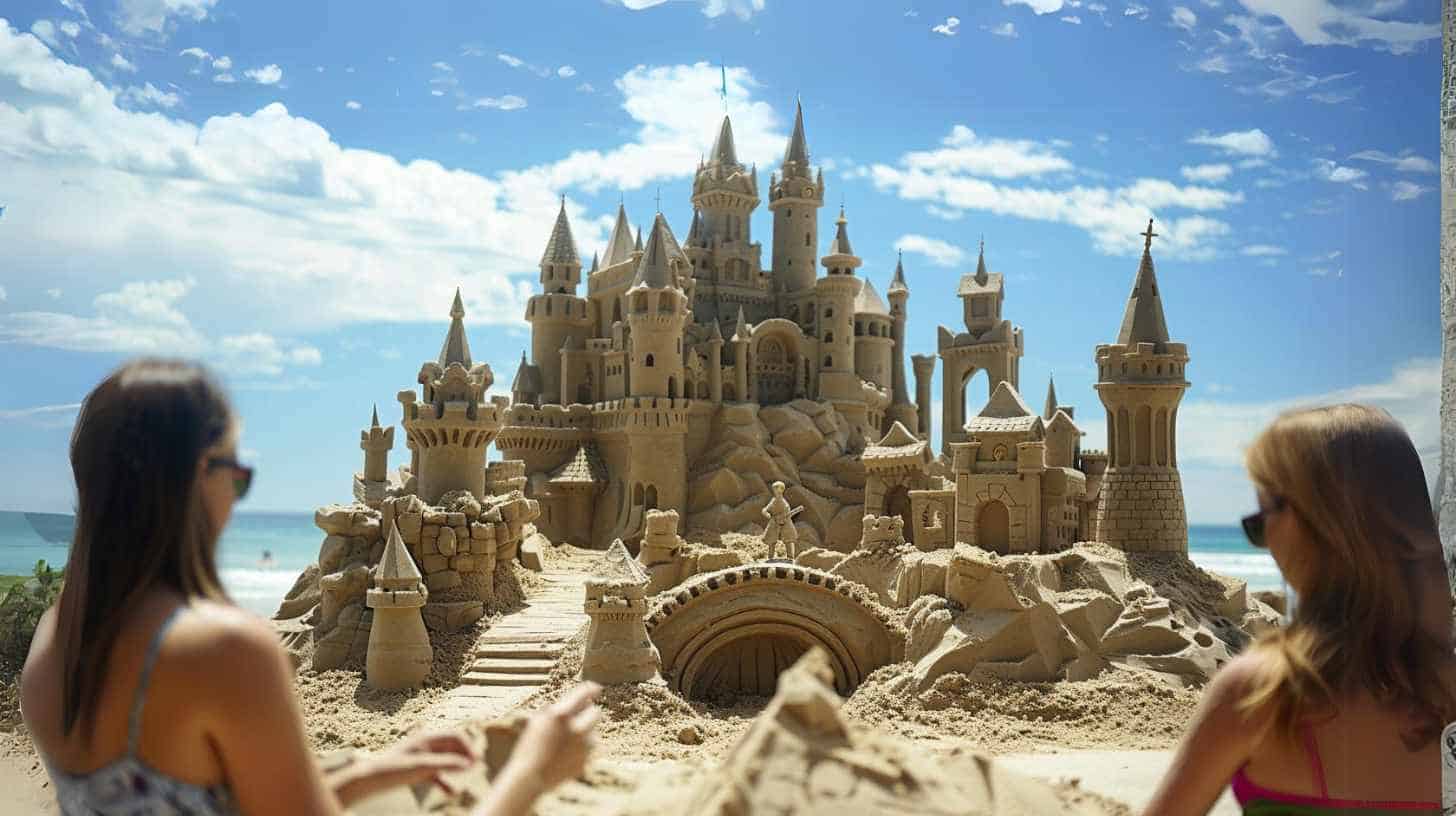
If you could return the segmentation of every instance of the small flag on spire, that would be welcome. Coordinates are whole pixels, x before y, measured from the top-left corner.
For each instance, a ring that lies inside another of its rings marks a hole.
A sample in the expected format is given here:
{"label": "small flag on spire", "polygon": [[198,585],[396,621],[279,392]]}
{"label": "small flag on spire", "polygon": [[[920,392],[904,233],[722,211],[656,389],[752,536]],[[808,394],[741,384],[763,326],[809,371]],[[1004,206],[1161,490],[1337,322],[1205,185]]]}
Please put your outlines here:
{"label": "small flag on spire", "polygon": [[727,100],[726,65],[720,61],[721,82],[720,93],[723,102],[725,113],[727,112]]}

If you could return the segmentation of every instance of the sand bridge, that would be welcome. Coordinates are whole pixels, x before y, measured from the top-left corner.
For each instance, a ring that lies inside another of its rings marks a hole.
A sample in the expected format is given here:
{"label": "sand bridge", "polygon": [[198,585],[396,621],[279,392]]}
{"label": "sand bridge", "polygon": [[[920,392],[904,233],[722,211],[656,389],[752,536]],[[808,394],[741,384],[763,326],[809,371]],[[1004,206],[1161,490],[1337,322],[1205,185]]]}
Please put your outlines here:
{"label": "sand bridge", "polygon": [[649,636],[661,654],[663,674],[676,691],[697,700],[720,693],[772,695],[778,675],[815,644],[821,646],[831,655],[837,691],[847,695],[873,670],[903,658],[903,634],[879,607],[860,599],[858,586],[823,571],[787,563],[764,562],[741,566],[696,576],[678,587],[671,597],[657,605],[646,620]]}

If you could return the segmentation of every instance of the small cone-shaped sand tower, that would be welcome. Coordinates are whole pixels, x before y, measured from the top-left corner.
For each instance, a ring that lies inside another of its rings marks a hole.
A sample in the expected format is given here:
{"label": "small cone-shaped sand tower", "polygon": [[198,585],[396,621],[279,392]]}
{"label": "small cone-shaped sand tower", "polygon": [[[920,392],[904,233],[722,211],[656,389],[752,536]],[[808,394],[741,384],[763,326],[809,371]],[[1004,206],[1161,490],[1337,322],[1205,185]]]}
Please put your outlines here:
{"label": "small cone-shaped sand tower", "polygon": [[366,658],[366,676],[369,686],[382,689],[416,688],[429,675],[433,659],[433,652],[421,613],[427,597],[421,574],[412,559],[395,524],[391,522],[387,543],[374,576],[374,587],[367,592],[366,603],[374,611]]}
{"label": "small cone-shaped sand tower", "polygon": [[585,612],[591,618],[580,678],[608,685],[659,680],[661,661],[659,653],[648,637],[645,625],[646,606],[645,591],[649,582],[649,575],[628,552],[621,539],[616,539],[585,581]]}

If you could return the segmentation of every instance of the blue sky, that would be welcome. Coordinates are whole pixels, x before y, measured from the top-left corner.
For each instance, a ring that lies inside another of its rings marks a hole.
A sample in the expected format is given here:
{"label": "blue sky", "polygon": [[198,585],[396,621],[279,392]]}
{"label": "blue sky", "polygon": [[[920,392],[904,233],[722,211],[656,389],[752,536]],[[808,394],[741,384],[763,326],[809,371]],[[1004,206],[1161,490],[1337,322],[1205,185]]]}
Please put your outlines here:
{"label": "blue sky", "polygon": [[[689,180],[725,109],[718,88],[723,72],[741,159],[758,162],[761,186],[781,157],[799,94],[813,161],[825,169],[824,242],[841,201],[866,275],[884,291],[900,248],[911,286],[909,351],[933,353],[937,324],[960,325],[953,289],[984,236],[989,267],[1007,275],[1006,315],[1026,330],[1022,391],[1038,407],[1053,372],[1061,402],[1076,405],[1088,448],[1105,445],[1092,350],[1116,336],[1148,216],[1158,219],[1154,252],[1171,334],[1191,350],[1178,444],[1191,520],[1229,523],[1253,503],[1240,466],[1242,445],[1282,407],[1349,398],[1384,405],[1408,425],[1435,479],[1440,342],[1437,294],[1439,6],[1434,0],[1187,0],[1178,3],[1053,0],[905,4],[713,0],[412,4],[408,15],[363,3],[285,3],[226,0],[25,0],[5,4],[0,36],[0,449],[11,476],[0,509],[67,510],[72,497],[66,447],[78,400],[121,359],[147,351],[200,356],[223,373],[245,422],[244,451],[260,467],[251,509],[303,509],[346,497],[371,402],[396,419],[395,394],[439,348],[454,287],[462,287],[472,348],[506,387],[528,337],[522,315],[561,194],[584,255],[602,247],[619,199],[636,223],[650,223],[656,199],[680,238],[690,222]],[[770,216],[762,205],[751,225],[771,258]]]}

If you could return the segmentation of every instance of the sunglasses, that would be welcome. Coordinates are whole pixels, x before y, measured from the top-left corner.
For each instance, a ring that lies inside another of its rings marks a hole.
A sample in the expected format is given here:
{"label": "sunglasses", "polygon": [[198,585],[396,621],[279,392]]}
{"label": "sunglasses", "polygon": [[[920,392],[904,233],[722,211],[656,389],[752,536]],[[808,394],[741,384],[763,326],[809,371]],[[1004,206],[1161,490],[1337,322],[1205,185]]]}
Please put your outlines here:
{"label": "sunglasses", "polygon": [[254,468],[242,464],[233,458],[214,457],[207,460],[206,466],[209,471],[222,467],[233,469],[233,483],[236,499],[242,499],[249,491],[254,474]]}
{"label": "sunglasses", "polygon": [[1282,510],[1287,505],[1282,498],[1275,497],[1272,501],[1272,506],[1242,518],[1241,522],[1244,532],[1252,545],[1261,548],[1266,546],[1265,537],[1266,518],[1268,514]]}

